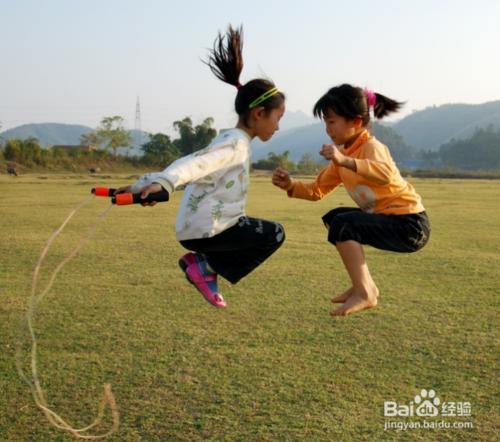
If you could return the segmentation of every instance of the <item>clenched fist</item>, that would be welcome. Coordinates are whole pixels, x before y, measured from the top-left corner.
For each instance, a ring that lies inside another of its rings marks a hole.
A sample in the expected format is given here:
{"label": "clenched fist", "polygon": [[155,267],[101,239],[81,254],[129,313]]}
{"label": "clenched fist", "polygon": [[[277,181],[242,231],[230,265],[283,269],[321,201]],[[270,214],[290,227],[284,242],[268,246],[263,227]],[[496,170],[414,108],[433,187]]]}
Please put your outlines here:
{"label": "clenched fist", "polygon": [[354,160],[350,157],[343,154],[335,145],[331,144],[324,144],[319,152],[321,156],[327,160],[331,161],[338,166],[347,168],[351,170],[356,171],[356,164]]}
{"label": "clenched fist", "polygon": [[273,172],[272,179],[272,183],[278,187],[286,191],[288,191],[292,186],[292,181],[288,172],[282,168],[278,167]]}

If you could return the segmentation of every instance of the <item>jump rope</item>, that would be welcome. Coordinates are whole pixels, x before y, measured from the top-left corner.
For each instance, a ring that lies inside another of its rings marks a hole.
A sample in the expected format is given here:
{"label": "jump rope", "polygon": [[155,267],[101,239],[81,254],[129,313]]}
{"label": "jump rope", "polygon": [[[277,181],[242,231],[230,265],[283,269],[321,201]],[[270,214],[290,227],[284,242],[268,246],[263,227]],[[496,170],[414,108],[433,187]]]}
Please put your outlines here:
{"label": "jump rope", "polygon": [[[92,195],[87,198],[72,210],[60,226],[49,238],[38,260],[33,273],[31,289],[26,317],[21,326],[27,326],[31,339],[31,376],[27,374],[23,368],[21,360],[22,354],[20,332],[16,347],[16,365],[19,375],[29,386],[37,406],[42,410],[49,422],[57,428],[68,432],[78,438],[92,440],[105,438],[116,432],[119,426],[119,413],[114,395],[109,384],[105,384],[103,396],[99,404],[97,416],[91,424],[82,428],[75,428],[49,407],[39,380],[37,364],[37,341],[33,326],[33,320],[37,307],[50,290],[57,275],[64,266],[75,257],[80,250],[93,236],[98,226],[106,217],[114,205],[126,205],[149,202],[160,202],[169,200],[169,194],[165,191],[150,194],[145,198],[141,198],[141,193],[125,193],[115,194],[116,189],[104,187],[96,187],[91,190]],[[86,234],[80,241],[74,250],[57,265],[44,289],[37,295],[37,285],[41,266],[53,242],[61,233],[70,220],[78,211],[89,203],[95,197],[110,197],[111,203],[97,218]],[[112,419],[112,426],[107,432],[96,434],[89,434],[90,430],[100,424],[104,416],[106,406],[110,408]]]}

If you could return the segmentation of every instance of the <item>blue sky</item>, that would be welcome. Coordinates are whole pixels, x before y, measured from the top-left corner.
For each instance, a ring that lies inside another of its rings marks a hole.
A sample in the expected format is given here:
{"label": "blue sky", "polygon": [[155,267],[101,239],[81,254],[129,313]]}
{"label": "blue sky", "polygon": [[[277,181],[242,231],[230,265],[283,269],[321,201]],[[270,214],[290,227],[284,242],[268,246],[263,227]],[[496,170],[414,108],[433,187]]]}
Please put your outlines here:
{"label": "blue sky", "polygon": [[216,79],[202,62],[218,31],[226,28],[228,23],[243,24],[245,33],[243,82],[263,76],[272,78],[287,95],[287,109],[309,113],[314,103],[329,87],[345,82],[367,87],[408,103],[399,117],[428,106],[446,103],[479,103],[500,99],[500,2],[496,0],[456,1],[448,0],[392,1],[386,0],[349,2],[313,0],[194,1],[142,0],[0,0],[0,52],[3,58],[0,73],[0,119],[2,130],[28,123],[55,122],[82,124],[95,127],[103,116],[120,115],[126,119],[127,127],[133,128],[136,99],[140,96],[142,130],[172,133],[172,122],[189,114],[196,122],[208,116],[214,117],[218,128],[234,125],[236,118],[233,112],[235,89]]}

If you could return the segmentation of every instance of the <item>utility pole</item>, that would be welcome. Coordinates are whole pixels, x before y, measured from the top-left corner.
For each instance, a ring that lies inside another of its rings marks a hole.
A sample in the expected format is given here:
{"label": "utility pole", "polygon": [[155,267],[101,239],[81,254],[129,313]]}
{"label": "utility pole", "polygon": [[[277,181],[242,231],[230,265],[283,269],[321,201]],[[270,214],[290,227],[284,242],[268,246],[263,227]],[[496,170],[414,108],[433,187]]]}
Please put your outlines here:
{"label": "utility pole", "polygon": [[137,132],[137,133],[139,148],[142,144],[142,136],[141,121],[140,104],[140,100],[138,95],[137,97],[135,113],[135,122],[134,129],[139,132]]}

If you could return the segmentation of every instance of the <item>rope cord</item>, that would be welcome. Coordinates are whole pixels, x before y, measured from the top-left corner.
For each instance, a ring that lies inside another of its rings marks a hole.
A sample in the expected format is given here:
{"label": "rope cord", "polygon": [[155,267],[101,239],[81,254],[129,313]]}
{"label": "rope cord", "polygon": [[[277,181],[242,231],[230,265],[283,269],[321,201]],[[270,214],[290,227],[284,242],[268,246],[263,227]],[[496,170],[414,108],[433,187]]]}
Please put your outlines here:
{"label": "rope cord", "polygon": [[[50,290],[58,273],[67,263],[73,259],[84,245],[91,239],[100,223],[105,219],[113,205],[111,205],[99,215],[97,219],[89,229],[86,236],[79,242],[74,250],[65,258],[59,264],[53,272],[44,290],[37,295],[36,290],[41,266],[53,242],[61,233],[74,214],[93,199],[93,194],[72,210],[62,224],[50,237],[39,258],[33,273],[31,291],[26,318],[26,323],[31,339],[31,380],[22,368],[21,357],[21,339],[17,342],[16,359],[16,365],[19,375],[29,386],[36,404],[44,413],[51,424],[60,429],[67,431],[77,438],[91,440],[107,438],[119,428],[119,414],[115,399],[110,384],[105,384],[103,396],[98,407],[98,415],[90,425],[79,429],[75,428],[49,408],[39,380],[36,357],[37,357],[37,341],[33,326],[33,319],[38,305]],[[106,405],[110,407],[112,418],[112,426],[106,433],[94,435],[85,433],[99,424],[104,416]]]}

